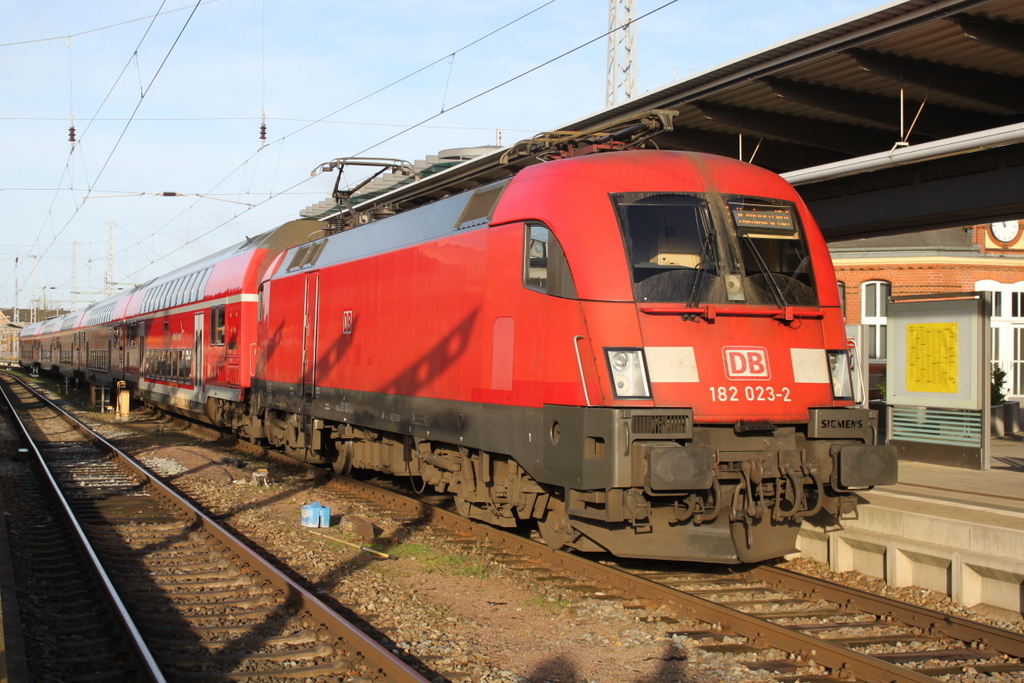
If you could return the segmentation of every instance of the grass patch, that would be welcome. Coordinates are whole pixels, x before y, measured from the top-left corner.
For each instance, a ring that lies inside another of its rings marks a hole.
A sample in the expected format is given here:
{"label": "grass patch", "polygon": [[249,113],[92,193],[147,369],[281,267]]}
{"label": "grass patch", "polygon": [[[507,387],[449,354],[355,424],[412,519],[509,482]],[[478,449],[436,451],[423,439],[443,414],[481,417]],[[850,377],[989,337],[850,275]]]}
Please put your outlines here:
{"label": "grass patch", "polygon": [[548,613],[553,613],[560,612],[571,606],[571,602],[564,600],[557,600],[537,595],[523,600],[523,605],[529,607],[538,608]]}
{"label": "grass patch", "polygon": [[414,558],[423,563],[426,573],[442,573],[450,575],[465,576],[482,579],[488,577],[491,573],[489,566],[491,561],[489,556],[481,546],[473,546],[468,553],[445,553],[426,545],[409,543],[388,548],[384,551],[401,558]]}

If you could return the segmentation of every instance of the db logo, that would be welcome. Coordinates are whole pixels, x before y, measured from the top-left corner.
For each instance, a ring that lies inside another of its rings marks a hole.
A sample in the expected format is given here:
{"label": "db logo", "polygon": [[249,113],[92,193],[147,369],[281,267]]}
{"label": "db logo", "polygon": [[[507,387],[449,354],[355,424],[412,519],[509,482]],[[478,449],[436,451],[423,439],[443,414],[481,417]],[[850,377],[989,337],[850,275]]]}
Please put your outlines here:
{"label": "db logo", "polygon": [[740,380],[770,379],[771,375],[768,360],[767,350],[762,347],[723,347],[723,353],[726,375],[729,379]]}
{"label": "db logo", "polygon": [[343,334],[348,335],[352,334],[353,328],[353,310],[347,310],[343,312]]}

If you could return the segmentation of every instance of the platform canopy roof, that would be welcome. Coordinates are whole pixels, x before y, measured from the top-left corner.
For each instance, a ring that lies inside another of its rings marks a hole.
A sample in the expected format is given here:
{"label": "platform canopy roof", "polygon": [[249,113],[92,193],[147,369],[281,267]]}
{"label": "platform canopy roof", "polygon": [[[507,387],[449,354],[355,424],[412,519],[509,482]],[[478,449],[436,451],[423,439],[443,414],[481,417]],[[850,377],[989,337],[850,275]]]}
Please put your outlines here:
{"label": "platform canopy roof", "polygon": [[[671,110],[671,129],[660,132],[649,142],[660,148],[709,152],[742,159],[783,174],[802,192],[830,240],[1024,217],[1024,80],[1024,3],[1019,0],[908,0],[890,4],[689,77],[557,128],[572,131],[612,129],[622,121],[649,110]],[[503,159],[506,150],[498,150],[374,198],[405,208],[503,177],[537,158]]]}

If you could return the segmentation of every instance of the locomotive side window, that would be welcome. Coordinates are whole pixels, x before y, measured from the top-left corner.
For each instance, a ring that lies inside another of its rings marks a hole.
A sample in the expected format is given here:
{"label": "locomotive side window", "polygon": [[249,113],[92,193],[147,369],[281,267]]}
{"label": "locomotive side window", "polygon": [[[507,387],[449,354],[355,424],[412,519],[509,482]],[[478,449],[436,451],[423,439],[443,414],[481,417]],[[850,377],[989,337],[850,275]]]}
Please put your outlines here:
{"label": "locomotive side window", "polygon": [[525,232],[524,265],[524,283],[528,288],[554,296],[575,299],[577,295],[566,257],[556,237],[546,226],[538,224],[527,224]]}

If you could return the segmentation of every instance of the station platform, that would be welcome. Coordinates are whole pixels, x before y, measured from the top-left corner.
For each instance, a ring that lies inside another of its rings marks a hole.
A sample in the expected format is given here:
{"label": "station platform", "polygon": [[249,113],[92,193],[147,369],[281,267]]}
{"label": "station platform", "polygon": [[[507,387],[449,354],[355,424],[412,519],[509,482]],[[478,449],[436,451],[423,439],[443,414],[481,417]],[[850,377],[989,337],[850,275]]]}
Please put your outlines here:
{"label": "station platform", "polygon": [[1024,612],[1024,433],[991,439],[991,470],[977,471],[901,460],[898,484],[864,492],[855,516],[842,520],[841,528],[824,529],[806,522],[798,539],[799,555],[827,563],[834,572],[854,570],[882,579],[892,586],[914,586],[938,592],[965,606],[987,605],[1019,615]]}

